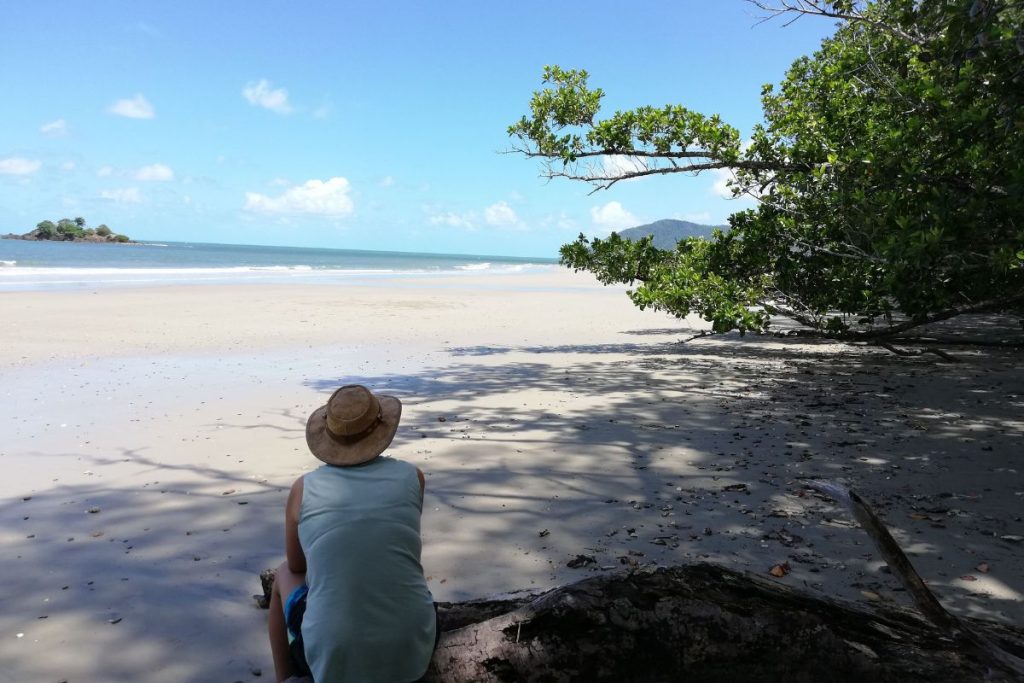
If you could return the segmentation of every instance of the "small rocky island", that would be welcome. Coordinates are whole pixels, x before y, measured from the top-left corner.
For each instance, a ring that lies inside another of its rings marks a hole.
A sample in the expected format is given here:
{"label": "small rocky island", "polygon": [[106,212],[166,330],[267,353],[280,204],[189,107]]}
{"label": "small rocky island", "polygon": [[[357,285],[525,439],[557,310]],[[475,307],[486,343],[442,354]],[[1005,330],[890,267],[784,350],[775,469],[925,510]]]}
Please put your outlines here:
{"label": "small rocky island", "polygon": [[35,229],[27,233],[20,235],[12,233],[3,235],[3,239],[16,239],[32,241],[61,241],[107,243],[134,243],[128,236],[114,232],[104,223],[95,228],[87,227],[86,220],[80,216],[73,219],[63,218],[56,222],[45,220],[37,224]]}

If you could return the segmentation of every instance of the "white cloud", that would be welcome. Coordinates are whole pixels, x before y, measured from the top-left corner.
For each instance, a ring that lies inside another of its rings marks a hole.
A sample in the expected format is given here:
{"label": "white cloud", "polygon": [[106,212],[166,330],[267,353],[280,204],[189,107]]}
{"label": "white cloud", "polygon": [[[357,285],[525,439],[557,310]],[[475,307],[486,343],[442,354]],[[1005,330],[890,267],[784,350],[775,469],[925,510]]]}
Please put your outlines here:
{"label": "white cloud", "polygon": [[330,111],[329,107],[325,105],[321,105],[312,111],[312,117],[319,119],[325,119],[329,117]]}
{"label": "white cloud", "polygon": [[487,224],[494,226],[505,226],[516,225],[519,220],[514,210],[504,201],[500,201],[487,207],[484,211],[484,217]]}
{"label": "white cloud", "polygon": [[97,174],[100,177],[109,177],[114,174],[114,169],[110,166],[104,166],[98,169]]}
{"label": "white cloud", "polygon": [[123,188],[101,191],[100,197],[117,203],[129,204],[142,202],[142,197],[137,188],[132,187],[130,188]]}
{"label": "white cloud", "polygon": [[472,212],[458,213],[449,211],[434,214],[430,216],[428,220],[431,225],[447,225],[453,227],[472,229],[475,227],[475,214]]}
{"label": "white cloud", "polygon": [[380,186],[384,188],[388,188],[394,186],[396,180],[391,176],[389,175],[380,180]]}
{"label": "white cloud", "polygon": [[0,174],[9,175],[29,175],[38,171],[42,165],[42,161],[15,157],[8,157],[10,158],[0,159]]}
{"label": "white cloud", "polygon": [[[710,172],[715,179],[710,189],[711,194],[720,197],[728,199],[734,199],[742,203],[759,200],[763,195],[762,189],[767,188],[761,188],[755,185],[753,186],[742,187],[736,184],[736,177],[734,173],[731,169],[714,169]],[[733,192],[734,187],[742,190],[738,195]],[[733,182],[733,186],[728,185]]]}
{"label": "white cloud", "polygon": [[257,193],[247,192],[244,210],[264,213],[281,214],[309,214],[341,217],[351,214],[355,208],[349,195],[350,189],[350,182],[345,177],[333,177],[325,181],[312,179],[300,186],[292,187],[276,198]]}
{"label": "white cloud", "polygon": [[561,230],[571,231],[576,229],[577,225],[576,221],[569,216],[564,210],[556,214],[549,214],[543,217],[540,222],[540,226],[544,228],[556,227]]}
{"label": "white cloud", "polygon": [[276,178],[271,180],[269,184],[275,187],[288,187],[292,185],[291,181],[284,178]]}
{"label": "white cloud", "polygon": [[499,201],[479,211],[475,210],[459,211],[447,210],[436,204],[421,207],[427,215],[427,220],[430,225],[452,227],[470,230],[475,230],[481,222],[491,226],[507,228],[526,229],[513,208],[505,201]]}
{"label": "white cloud", "polygon": [[164,164],[156,163],[139,168],[135,174],[135,179],[142,181],[170,181],[174,179],[174,173],[172,169]]}
{"label": "white cloud", "polygon": [[647,170],[647,165],[643,160],[635,156],[619,155],[607,155],[602,158],[602,167],[605,174],[609,177],[620,177],[629,174]]}
{"label": "white cloud", "polygon": [[283,88],[273,89],[270,83],[265,78],[259,81],[248,83],[241,93],[249,103],[255,106],[259,106],[281,114],[291,113],[292,109],[289,103],[287,91]]}
{"label": "white cloud", "polygon": [[141,94],[137,94],[134,98],[119,100],[109,107],[108,112],[117,115],[129,118],[142,119],[151,119],[155,117],[155,112],[151,103]]}
{"label": "white cloud", "polygon": [[714,179],[711,190],[714,195],[725,198],[733,198],[732,188],[728,185],[734,178],[734,173],[729,169],[712,169],[710,172]]}
{"label": "white cloud", "polygon": [[577,226],[576,221],[563,212],[556,219],[555,223],[558,228],[564,230],[576,230]]}
{"label": "white cloud", "polygon": [[59,119],[42,125],[39,130],[44,135],[51,137],[61,137],[68,134],[68,127],[66,121],[63,119]]}
{"label": "white cloud", "polygon": [[69,160],[61,163],[61,170],[68,171],[73,171],[76,167],[76,162]]}
{"label": "white cloud", "polygon": [[590,210],[592,221],[596,227],[609,231],[619,230],[639,225],[640,221],[617,201],[611,201],[600,207],[592,207]]}

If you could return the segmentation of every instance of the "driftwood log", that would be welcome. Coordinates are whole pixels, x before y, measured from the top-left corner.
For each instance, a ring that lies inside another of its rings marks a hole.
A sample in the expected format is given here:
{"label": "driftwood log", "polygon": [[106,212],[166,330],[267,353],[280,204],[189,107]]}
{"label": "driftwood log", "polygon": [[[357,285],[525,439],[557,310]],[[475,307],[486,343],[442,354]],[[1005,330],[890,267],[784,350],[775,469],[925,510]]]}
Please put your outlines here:
{"label": "driftwood log", "polygon": [[[830,482],[808,482],[808,486],[843,503],[861,524],[917,605],[917,610],[847,603],[797,590],[766,578],[705,564],[596,575],[537,595],[439,604],[441,638],[426,679],[433,683],[481,683],[603,681],[654,683],[685,680],[706,683],[846,681],[956,683],[975,681],[1024,681],[1024,629],[952,616],[937,602],[871,508],[854,492]],[[264,596],[256,596],[264,607],[274,578],[269,569],[261,574]]]}
{"label": "driftwood log", "polygon": [[[1011,672],[1000,670],[911,609],[872,608],[813,595],[759,577],[707,563],[648,571],[600,574],[537,596],[438,604],[442,636],[426,679],[434,683],[603,681],[656,683],[663,681],[737,682],[836,683],[848,681],[954,683],[1022,680]],[[1024,630],[971,620],[970,627],[1010,651],[1024,654]]]}
{"label": "driftwood log", "polygon": [[[705,563],[632,574],[599,575],[549,592],[509,612],[453,629],[465,608],[476,609],[472,603],[445,605],[443,634],[427,680],[448,683],[478,681],[698,681],[705,682],[784,681],[791,683],[806,681],[949,681],[1018,680],[1013,673],[996,669],[912,611],[869,609],[800,592],[765,579]],[[976,622],[972,626],[1008,648],[1024,652],[1024,632]]]}

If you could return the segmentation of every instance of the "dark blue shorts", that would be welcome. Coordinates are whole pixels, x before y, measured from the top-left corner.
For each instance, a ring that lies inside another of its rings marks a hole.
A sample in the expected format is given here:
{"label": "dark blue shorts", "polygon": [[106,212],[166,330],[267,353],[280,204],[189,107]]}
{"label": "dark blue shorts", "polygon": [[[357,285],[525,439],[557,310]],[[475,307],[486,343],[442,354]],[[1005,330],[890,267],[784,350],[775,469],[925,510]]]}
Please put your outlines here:
{"label": "dark blue shorts", "polygon": [[289,649],[294,674],[300,676],[308,676],[312,675],[305,656],[301,627],[307,603],[308,586],[304,584],[294,589],[288,597],[284,607],[284,617],[288,633]]}
{"label": "dark blue shorts", "polygon": [[[294,674],[301,676],[312,676],[305,654],[301,629],[303,619],[307,604],[308,586],[303,584],[292,591],[284,604],[284,615],[288,633],[289,648]],[[436,633],[434,647],[436,651],[440,636],[440,630],[437,612],[437,607],[434,603]],[[424,676],[411,683],[421,683],[425,680],[426,672],[424,672]]]}

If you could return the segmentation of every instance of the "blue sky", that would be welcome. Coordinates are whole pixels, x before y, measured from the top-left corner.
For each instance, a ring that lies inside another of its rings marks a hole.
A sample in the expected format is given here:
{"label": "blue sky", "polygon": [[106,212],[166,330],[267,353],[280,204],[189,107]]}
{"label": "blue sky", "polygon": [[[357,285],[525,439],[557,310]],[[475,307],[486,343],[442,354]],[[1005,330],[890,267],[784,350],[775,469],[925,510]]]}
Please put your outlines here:
{"label": "blue sky", "polygon": [[589,70],[592,86],[604,88],[607,112],[648,104],[678,103],[708,114],[717,112],[745,135],[760,118],[760,85],[779,81],[794,57],[812,52],[833,27],[826,21],[805,19],[785,28],[777,21],[759,24],[756,8],[741,0],[490,2],[451,0],[432,2],[59,2],[6,3],[0,27],[0,88],[4,102],[0,135],[0,232],[26,232],[42,219],[81,216],[141,239],[536,256],[549,256],[578,233],[598,234],[669,216],[716,224],[741,205],[720,195],[721,175],[677,176],[624,183],[590,196],[588,185],[540,179],[537,162],[499,152],[508,149],[507,126],[524,114],[546,63]]}

